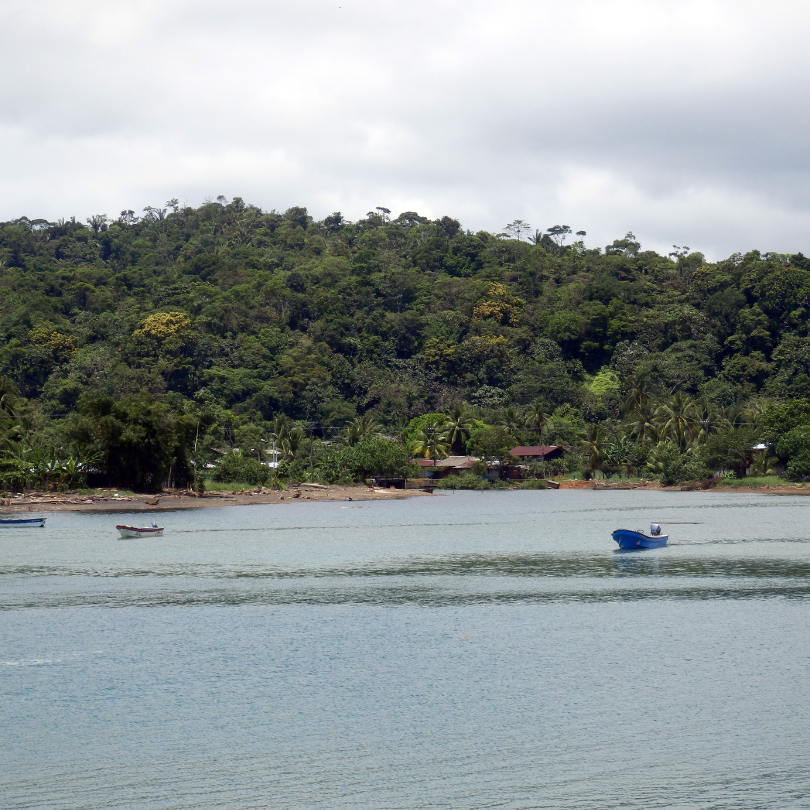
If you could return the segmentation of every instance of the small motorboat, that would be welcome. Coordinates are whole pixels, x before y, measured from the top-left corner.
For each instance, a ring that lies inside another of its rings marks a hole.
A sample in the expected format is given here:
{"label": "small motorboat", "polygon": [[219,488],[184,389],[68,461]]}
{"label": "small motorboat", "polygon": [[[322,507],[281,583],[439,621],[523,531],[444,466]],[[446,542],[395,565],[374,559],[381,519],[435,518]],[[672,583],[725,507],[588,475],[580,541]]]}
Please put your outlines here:
{"label": "small motorboat", "polygon": [[155,536],[163,536],[164,527],[159,527],[154,521],[150,527],[137,527],[126,525],[117,525],[116,528],[119,532],[122,538],[135,538]]}
{"label": "small motorboat", "polygon": [[622,529],[612,532],[612,536],[621,549],[645,549],[660,548],[667,545],[668,535],[647,535],[640,531]]}
{"label": "small motorboat", "polygon": [[44,527],[46,518],[28,518],[24,519],[14,518],[0,518],[0,528],[16,528],[31,527],[40,528]]}

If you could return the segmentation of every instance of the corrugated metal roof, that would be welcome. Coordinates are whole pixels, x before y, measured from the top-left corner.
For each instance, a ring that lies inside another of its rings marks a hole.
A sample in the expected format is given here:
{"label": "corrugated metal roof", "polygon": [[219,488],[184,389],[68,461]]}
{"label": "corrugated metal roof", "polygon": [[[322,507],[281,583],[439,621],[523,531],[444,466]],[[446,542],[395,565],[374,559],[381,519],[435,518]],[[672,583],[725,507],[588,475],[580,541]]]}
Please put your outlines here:
{"label": "corrugated metal roof", "polygon": [[473,463],[480,460],[478,457],[466,456],[450,456],[436,462],[435,466],[440,467],[459,467],[464,465],[468,466]]}
{"label": "corrugated metal roof", "polygon": [[559,446],[518,446],[509,451],[511,455],[518,457],[539,456],[544,456],[549,454],[550,452],[561,449]]}

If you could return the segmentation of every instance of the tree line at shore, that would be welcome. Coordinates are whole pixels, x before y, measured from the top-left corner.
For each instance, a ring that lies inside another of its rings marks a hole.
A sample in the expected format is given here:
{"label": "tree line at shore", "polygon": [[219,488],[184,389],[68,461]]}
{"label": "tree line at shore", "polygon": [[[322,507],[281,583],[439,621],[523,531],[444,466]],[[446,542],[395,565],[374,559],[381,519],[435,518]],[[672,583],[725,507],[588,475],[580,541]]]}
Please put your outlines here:
{"label": "tree line at shore", "polygon": [[[147,491],[165,484],[201,487],[205,479],[263,484],[299,479],[351,482],[375,474],[416,474],[410,457],[471,453],[490,463],[509,463],[509,449],[520,444],[563,445],[566,457],[525,474],[644,475],[672,483],[724,474],[739,477],[781,470],[794,479],[810,476],[810,260],[801,255],[749,253],[714,262],[678,246],[666,257],[644,249],[631,233],[601,249],[585,246],[586,233],[558,225],[540,231],[516,220],[498,234],[465,231],[457,221],[377,209],[355,223],[336,213],[317,222],[302,208],[265,212],[240,200],[219,198],[194,209],[176,204],[91,217],[86,223],[21,219],[0,224],[0,490],[35,486],[78,487],[90,480]],[[275,445],[278,468],[265,466]]]}

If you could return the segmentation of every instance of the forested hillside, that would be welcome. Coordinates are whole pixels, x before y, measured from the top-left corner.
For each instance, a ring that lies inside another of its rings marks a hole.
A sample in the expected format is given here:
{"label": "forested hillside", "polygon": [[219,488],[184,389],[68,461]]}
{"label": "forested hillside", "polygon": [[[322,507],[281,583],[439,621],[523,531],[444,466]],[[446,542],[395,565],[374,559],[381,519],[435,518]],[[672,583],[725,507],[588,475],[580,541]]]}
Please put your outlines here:
{"label": "forested hillside", "polygon": [[[79,222],[20,219],[0,225],[0,365],[6,485],[19,483],[29,457],[68,459],[103,472],[114,482],[154,488],[167,474],[184,484],[198,465],[239,450],[260,459],[268,441],[286,439],[288,463],[326,465],[328,454],[375,434],[430,445],[424,427],[441,422],[438,417],[412,421],[425,414],[445,414],[435,453],[472,449],[494,457],[512,442],[561,443],[581,450],[581,465],[592,471],[663,469],[668,452],[688,463],[687,454],[719,431],[758,429],[767,404],[810,396],[810,343],[807,310],[810,299],[810,261],[803,256],[750,253],[711,263],[681,247],[666,257],[644,249],[631,233],[602,249],[589,247],[565,225],[533,232],[518,220],[503,233],[469,232],[449,216],[433,221],[409,211],[394,218],[383,208],[352,224],[337,213],[317,222],[302,208],[267,213],[240,200],[220,199],[195,209],[176,205]],[[446,428],[453,409],[465,428],[450,437]]]}

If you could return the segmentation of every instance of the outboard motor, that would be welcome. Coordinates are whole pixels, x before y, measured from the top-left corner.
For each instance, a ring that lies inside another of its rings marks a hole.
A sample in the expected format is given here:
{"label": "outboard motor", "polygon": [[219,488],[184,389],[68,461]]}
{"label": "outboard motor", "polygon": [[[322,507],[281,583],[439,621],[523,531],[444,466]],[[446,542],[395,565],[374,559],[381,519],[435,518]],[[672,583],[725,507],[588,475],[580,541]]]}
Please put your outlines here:
{"label": "outboard motor", "polygon": [[661,528],[659,524],[655,523],[651,523],[650,528],[650,535],[654,537],[661,535]]}

